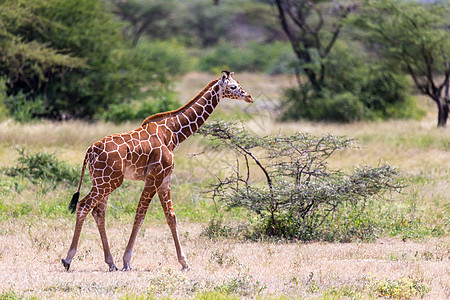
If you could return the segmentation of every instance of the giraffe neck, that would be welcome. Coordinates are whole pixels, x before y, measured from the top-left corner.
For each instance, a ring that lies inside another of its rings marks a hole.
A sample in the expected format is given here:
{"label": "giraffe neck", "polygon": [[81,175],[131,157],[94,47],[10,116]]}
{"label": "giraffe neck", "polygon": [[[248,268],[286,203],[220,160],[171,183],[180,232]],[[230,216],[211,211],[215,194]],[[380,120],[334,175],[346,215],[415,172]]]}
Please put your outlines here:
{"label": "giraffe neck", "polygon": [[184,109],[178,113],[166,119],[166,126],[172,131],[174,144],[177,146],[191,135],[196,132],[201,125],[207,120],[221,99],[221,92],[218,82],[206,89],[203,90],[195,97],[196,101],[194,101]]}

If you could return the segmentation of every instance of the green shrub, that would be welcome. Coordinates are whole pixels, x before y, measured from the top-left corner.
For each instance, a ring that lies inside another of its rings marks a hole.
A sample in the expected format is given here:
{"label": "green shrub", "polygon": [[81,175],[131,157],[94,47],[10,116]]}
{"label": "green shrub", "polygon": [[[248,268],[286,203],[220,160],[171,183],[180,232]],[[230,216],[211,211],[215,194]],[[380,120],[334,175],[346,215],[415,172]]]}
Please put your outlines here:
{"label": "green shrub", "polygon": [[234,295],[228,295],[218,291],[207,291],[205,292],[197,293],[194,299],[197,300],[236,300],[240,299],[238,296]]}
{"label": "green shrub", "polygon": [[[289,239],[311,240],[350,241],[357,239],[369,240],[375,237],[375,221],[366,214],[374,199],[381,198],[384,192],[400,190],[403,186],[403,179],[396,169],[388,165],[373,167],[365,166],[357,167],[349,174],[328,167],[327,160],[335,151],[352,147],[352,140],[345,137],[327,136],[317,137],[299,132],[289,136],[278,135],[259,137],[248,133],[245,129],[232,123],[215,122],[203,125],[198,132],[217,142],[213,149],[218,150],[221,146],[236,155],[236,164],[225,178],[217,175],[218,183],[213,185],[214,195],[228,208],[241,208],[249,212],[252,220],[250,231],[252,239],[271,237]],[[211,223],[205,234],[218,235],[230,232],[219,223]],[[255,170],[261,171],[265,182],[252,183]]]}
{"label": "green shrub", "polygon": [[163,42],[141,43],[135,48],[131,48],[131,42],[122,36],[122,28],[124,24],[117,21],[115,16],[108,10],[103,0],[38,0],[17,5],[16,1],[7,0],[0,3],[0,16],[2,20],[0,35],[6,38],[0,39],[0,76],[7,79],[7,93],[11,98],[5,103],[12,116],[22,121],[32,118],[66,119],[71,118],[91,118],[95,115],[100,115],[112,105],[122,103],[130,99],[138,99],[162,87],[169,88],[168,74],[179,74],[189,70],[189,61],[182,47],[173,42]]}
{"label": "green shrub", "polygon": [[243,47],[235,47],[226,43],[219,44],[208,54],[202,57],[198,64],[198,70],[215,72],[219,69],[227,69],[235,71],[259,71],[271,74],[283,73],[287,73],[291,71],[290,66],[293,60],[293,55],[287,43],[277,42],[269,44],[262,44],[254,42],[250,42]]}
{"label": "green shrub", "polygon": [[99,117],[106,121],[121,122],[132,120],[143,120],[147,117],[156,113],[174,110],[181,106],[175,93],[173,92],[161,89],[155,96],[145,100],[140,100],[128,101],[123,103],[111,105],[109,109]]}
{"label": "green shrub", "polygon": [[321,118],[326,118],[326,116],[331,116],[333,119],[333,121],[337,121],[346,122],[355,121],[360,119],[364,112],[364,106],[355,95],[349,92],[345,92],[340,94],[334,95],[327,99],[323,99],[324,101],[323,107],[324,107]]}
{"label": "green shrub", "polygon": [[6,91],[7,91],[6,80],[0,77],[0,122],[7,118],[9,114],[8,110],[5,104],[5,101],[8,97]]}
{"label": "green shrub", "polygon": [[329,96],[315,98],[310,98],[307,100],[299,100],[295,101],[292,99],[300,99],[303,97],[302,92],[295,88],[289,88],[284,91],[285,99],[288,99],[290,109],[285,112],[283,116],[284,119],[297,119],[304,118],[312,120],[324,120],[342,122],[349,122],[363,119],[365,109],[364,104],[360,102],[357,96],[349,92],[345,92],[333,95],[330,92]]}
{"label": "green shrub", "polygon": [[209,223],[203,230],[201,234],[203,236],[205,236],[213,240],[216,240],[222,238],[239,238],[248,233],[249,229],[243,226],[239,226],[237,227],[229,225],[223,224],[223,220],[222,217],[212,217]]}
{"label": "green shrub", "polygon": [[[130,63],[136,66],[138,73],[135,75],[139,76],[139,72],[153,70],[151,76],[155,76],[155,74],[159,74],[162,76],[166,76],[167,74],[174,75],[181,75],[191,70],[194,63],[186,48],[181,44],[175,41],[167,40],[169,41],[152,40],[146,41],[142,40],[131,52],[130,54],[132,58]],[[151,78],[146,78],[150,81],[151,81]]]}
{"label": "green shrub", "polygon": [[15,291],[7,291],[9,292],[3,291],[0,295],[0,300],[12,300],[25,299],[24,297],[20,296],[17,295]]}
{"label": "green shrub", "polygon": [[255,281],[251,275],[244,275],[238,274],[238,275],[217,285],[214,288],[215,291],[225,294],[237,294],[243,296],[254,296],[258,294],[267,287],[261,285],[260,281]]}
{"label": "green shrub", "polygon": [[46,104],[42,97],[38,97],[31,101],[20,91],[18,94],[8,97],[4,100],[4,104],[9,108],[9,114],[17,121],[22,123],[31,121],[37,117],[47,113],[50,109]]}
{"label": "green shrub", "polygon": [[2,169],[2,173],[12,177],[22,176],[27,178],[35,184],[43,182],[47,182],[53,184],[53,185],[58,183],[67,182],[73,183],[78,181],[80,177],[80,172],[68,164],[59,160],[54,153],[40,152],[29,154],[23,149],[18,148],[19,156],[16,166]]}
{"label": "green shrub", "polygon": [[429,286],[425,283],[419,280],[408,278],[402,278],[398,280],[380,279],[382,280],[373,279],[369,280],[369,284],[368,286],[370,294],[374,294],[378,297],[385,297],[393,299],[410,299],[418,297],[422,298],[431,290]]}
{"label": "green shrub", "polygon": [[327,67],[324,76],[325,84],[321,91],[313,90],[307,83],[298,88],[290,88],[284,91],[284,109],[283,119],[298,119],[303,118],[313,120],[323,120],[345,122],[360,120],[369,120],[395,118],[413,118],[418,119],[424,115],[424,111],[419,108],[412,97],[409,79],[406,75],[400,74],[396,70],[392,70],[359,51],[356,45],[347,45],[338,41],[327,59]]}

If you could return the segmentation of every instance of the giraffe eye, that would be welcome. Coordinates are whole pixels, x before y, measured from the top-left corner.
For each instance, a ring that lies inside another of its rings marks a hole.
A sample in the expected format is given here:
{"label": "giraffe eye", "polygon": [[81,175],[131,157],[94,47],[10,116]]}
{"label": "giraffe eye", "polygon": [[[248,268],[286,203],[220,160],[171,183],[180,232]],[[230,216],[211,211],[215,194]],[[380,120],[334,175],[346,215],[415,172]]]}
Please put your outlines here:
{"label": "giraffe eye", "polygon": [[230,88],[231,90],[235,90],[237,87],[235,85],[231,85]]}

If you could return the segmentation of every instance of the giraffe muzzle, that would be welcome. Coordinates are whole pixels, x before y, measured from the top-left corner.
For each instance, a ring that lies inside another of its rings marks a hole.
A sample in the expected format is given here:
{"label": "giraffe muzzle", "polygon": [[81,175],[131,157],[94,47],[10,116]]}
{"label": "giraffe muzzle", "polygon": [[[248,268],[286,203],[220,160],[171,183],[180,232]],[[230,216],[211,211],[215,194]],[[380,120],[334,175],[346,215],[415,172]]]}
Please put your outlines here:
{"label": "giraffe muzzle", "polygon": [[253,98],[249,95],[247,95],[246,97],[245,95],[244,101],[248,103],[253,103],[254,102]]}

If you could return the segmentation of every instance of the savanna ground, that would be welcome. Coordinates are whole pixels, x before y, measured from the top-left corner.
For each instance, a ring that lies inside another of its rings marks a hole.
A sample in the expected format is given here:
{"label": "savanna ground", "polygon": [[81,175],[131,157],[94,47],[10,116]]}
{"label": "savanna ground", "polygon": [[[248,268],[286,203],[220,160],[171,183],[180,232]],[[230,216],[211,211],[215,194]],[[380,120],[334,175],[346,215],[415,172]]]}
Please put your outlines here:
{"label": "savanna ground", "polygon": [[[286,133],[302,131],[318,135],[329,133],[357,138],[360,148],[339,152],[329,163],[336,168],[350,169],[359,164],[377,165],[384,162],[397,166],[410,177],[410,185],[400,194],[386,195],[386,200],[380,201],[379,217],[384,228],[374,241],[357,241],[350,243],[244,241],[236,238],[210,237],[202,233],[216,211],[216,206],[202,191],[207,189],[205,184],[214,180],[214,172],[226,165],[221,156],[210,154],[190,156],[203,150],[202,137],[191,137],[176,150],[176,167],[172,183],[174,204],[178,218],[181,241],[192,269],[183,274],[177,261],[172,239],[156,197],[152,203],[134,249],[131,272],[107,272],[99,235],[92,217],[85,222],[78,250],[69,272],[65,272],[59,260],[65,256],[71,240],[75,218],[67,212],[68,202],[78,183],[54,185],[45,182],[34,184],[24,178],[0,177],[0,299],[59,298],[119,299],[174,298],[222,299],[245,297],[269,298],[370,299],[379,297],[405,299],[409,298],[450,299],[449,179],[450,171],[450,129],[436,129],[436,111],[426,99],[419,99],[429,115],[422,120],[395,120],[384,122],[360,122],[347,125],[309,122],[277,123],[272,109],[280,96],[279,88],[295,83],[292,78],[245,74],[235,74],[237,78],[256,100],[254,105],[237,104],[227,99],[221,103],[213,117],[229,120],[244,120],[245,125],[258,134]],[[31,152],[55,152],[57,157],[80,169],[85,150],[90,144],[107,134],[126,131],[137,127],[138,123],[114,124],[77,122],[21,124],[5,120],[0,125],[0,167],[12,167],[18,155],[16,147],[22,147]],[[142,183],[127,182],[110,196],[107,218],[107,233],[117,266],[121,268],[121,258],[129,237]],[[177,87],[183,103],[195,95],[213,76],[202,73],[192,73],[183,77]],[[218,212],[230,223],[242,221],[246,217],[244,212]],[[84,183],[81,194],[88,192],[89,184]]]}

